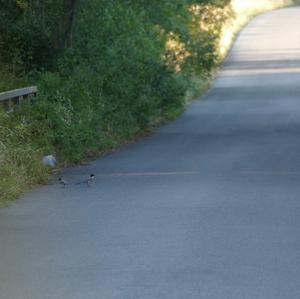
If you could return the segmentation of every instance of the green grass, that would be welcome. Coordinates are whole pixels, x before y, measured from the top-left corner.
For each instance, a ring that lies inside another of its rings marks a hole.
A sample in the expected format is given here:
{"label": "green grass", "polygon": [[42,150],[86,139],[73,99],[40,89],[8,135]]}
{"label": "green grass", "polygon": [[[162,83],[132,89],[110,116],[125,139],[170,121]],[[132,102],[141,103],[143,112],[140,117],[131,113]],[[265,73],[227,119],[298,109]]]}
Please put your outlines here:
{"label": "green grass", "polygon": [[24,132],[24,126],[19,122],[14,122],[12,117],[8,114],[0,110],[0,190],[0,206],[6,205],[9,202],[19,197],[23,193],[31,188],[35,185],[46,183],[49,177],[49,172],[42,164],[42,151],[35,148],[26,137],[26,132]]}
{"label": "green grass", "polygon": [[0,206],[4,206],[9,202],[17,198],[27,190],[38,184],[46,183],[49,177],[48,173],[41,163],[41,154],[27,145],[24,146],[7,146],[4,150],[2,147],[0,154],[0,162],[1,166],[0,171]]}

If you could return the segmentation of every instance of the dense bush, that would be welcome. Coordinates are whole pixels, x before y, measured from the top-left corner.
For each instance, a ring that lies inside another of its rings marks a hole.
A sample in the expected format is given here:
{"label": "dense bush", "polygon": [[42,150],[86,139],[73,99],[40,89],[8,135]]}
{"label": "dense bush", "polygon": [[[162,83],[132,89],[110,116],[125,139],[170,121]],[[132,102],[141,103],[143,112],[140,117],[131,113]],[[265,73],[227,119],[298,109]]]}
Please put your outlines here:
{"label": "dense bush", "polygon": [[38,1],[0,1],[2,6],[0,16],[0,61],[14,65],[15,73],[27,74],[28,80],[38,84],[40,92],[36,104],[26,112],[28,125],[38,147],[52,147],[70,161],[81,160],[88,150],[101,149],[121,142],[129,137],[179,113],[184,106],[185,95],[191,76],[196,73],[206,77],[217,62],[216,43],[219,37],[222,26],[231,11],[225,8],[229,1],[192,1],[184,0],[162,1],[110,0],[68,1],[56,0]]}

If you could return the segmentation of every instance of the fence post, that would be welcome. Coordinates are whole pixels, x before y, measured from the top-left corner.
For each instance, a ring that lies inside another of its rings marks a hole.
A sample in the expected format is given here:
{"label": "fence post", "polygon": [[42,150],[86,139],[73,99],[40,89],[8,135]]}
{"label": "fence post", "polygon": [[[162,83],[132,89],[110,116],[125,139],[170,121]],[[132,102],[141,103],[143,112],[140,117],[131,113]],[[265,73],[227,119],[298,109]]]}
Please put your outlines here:
{"label": "fence post", "polygon": [[0,92],[0,104],[2,103],[6,106],[8,111],[14,110],[13,109],[14,105],[21,103],[23,100],[27,99],[31,99],[37,95],[37,87],[35,86],[31,86],[33,87],[28,87],[4,92]]}

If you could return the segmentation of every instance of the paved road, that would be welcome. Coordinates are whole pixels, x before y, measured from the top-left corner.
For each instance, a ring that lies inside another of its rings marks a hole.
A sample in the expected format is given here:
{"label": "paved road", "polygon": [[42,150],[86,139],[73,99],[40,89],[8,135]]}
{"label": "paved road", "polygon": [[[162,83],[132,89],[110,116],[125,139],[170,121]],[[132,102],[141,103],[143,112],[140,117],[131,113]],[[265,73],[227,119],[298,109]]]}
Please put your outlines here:
{"label": "paved road", "polygon": [[119,152],[98,160],[88,166],[65,170],[68,181],[76,181],[93,171],[99,176],[95,187],[74,186],[64,189],[54,186],[48,186],[35,190],[13,205],[0,211],[0,299],[213,299],[300,299],[300,8],[290,8],[269,13],[257,18],[243,31],[211,90],[202,100],[194,102],[180,119],[160,129],[156,134],[131,145]]}

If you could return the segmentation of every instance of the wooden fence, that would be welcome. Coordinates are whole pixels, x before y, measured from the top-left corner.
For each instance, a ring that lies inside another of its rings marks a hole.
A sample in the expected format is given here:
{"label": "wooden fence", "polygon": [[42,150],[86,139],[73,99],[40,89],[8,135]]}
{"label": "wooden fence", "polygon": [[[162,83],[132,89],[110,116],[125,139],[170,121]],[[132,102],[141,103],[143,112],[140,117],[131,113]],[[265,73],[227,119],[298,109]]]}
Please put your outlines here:
{"label": "wooden fence", "polygon": [[37,94],[37,87],[35,86],[31,86],[33,87],[28,87],[4,92],[0,92],[0,104],[4,104],[6,110],[12,110],[14,105],[15,105],[19,104],[22,100],[34,98]]}

